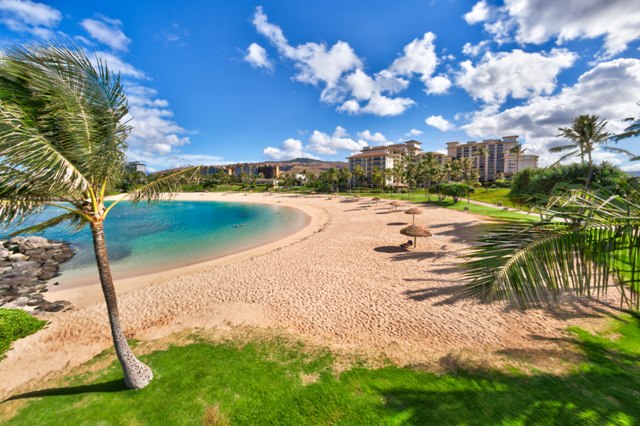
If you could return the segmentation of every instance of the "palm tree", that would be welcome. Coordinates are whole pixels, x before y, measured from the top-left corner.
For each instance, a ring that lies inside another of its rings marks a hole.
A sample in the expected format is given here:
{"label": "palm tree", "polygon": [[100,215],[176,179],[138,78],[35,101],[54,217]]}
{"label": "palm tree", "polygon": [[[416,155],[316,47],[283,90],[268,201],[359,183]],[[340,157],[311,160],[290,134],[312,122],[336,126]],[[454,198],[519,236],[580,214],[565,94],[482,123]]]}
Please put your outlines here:
{"label": "palm tree", "polygon": [[476,157],[476,167],[479,171],[480,167],[479,160],[482,159],[483,178],[483,182],[487,183],[488,177],[487,159],[489,154],[487,146],[481,145],[475,150],[474,157]]}
{"label": "palm tree", "polygon": [[580,297],[604,296],[612,280],[621,290],[624,302],[636,310],[640,310],[640,206],[627,197],[613,196],[605,199],[591,193],[576,189],[566,195],[555,199],[541,213],[543,220],[533,225],[519,222],[499,225],[487,232],[481,240],[484,244],[475,247],[465,265],[468,282],[462,291],[463,296],[488,301],[505,300],[521,308],[555,303],[562,294],[571,292]]}
{"label": "palm tree", "polygon": [[509,151],[511,154],[515,154],[516,158],[516,173],[520,172],[519,171],[519,159],[521,154],[522,154],[526,151],[526,147],[524,149],[521,143],[518,143],[512,147]]}
{"label": "palm tree", "polygon": [[593,163],[592,154],[596,147],[601,146],[604,150],[618,154],[622,153],[633,158],[635,154],[623,149],[607,146],[605,144],[612,140],[612,135],[605,131],[607,123],[605,120],[599,120],[598,115],[582,115],[575,118],[570,128],[560,128],[561,134],[559,135],[569,139],[574,143],[558,146],[550,149],[550,152],[558,152],[571,151],[561,157],[556,164],[572,156],[580,155],[583,165],[585,154],[587,158],[588,170],[588,174],[585,186],[586,191],[589,187],[593,173]]}
{"label": "palm tree", "polygon": [[439,164],[432,153],[426,153],[418,165],[418,174],[422,179],[425,191],[428,201],[430,201],[430,189],[434,181],[440,173],[443,165]]}
{"label": "palm tree", "polygon": [[81,49],[63,44],[47,46],[32,45],[5,50],[0,65],[0,190],[0,225],[13,226],[45,208],[62,209],[62,214],[39,224],[14,233],[35,232],[67,221],[78,228],[88,225],[91,231],[101,285],[105,300],[116,353],[122,368],[126,385],[130,388],[143,388],[154,378],[151,369],[136,358],[129,347],[120,322],[115,289],[110,269],[103,224],[110,211],[124,199],[149,202],[159,200],[163,191],[174,191],[190,177],[200,173],[196,167],[160,178],[139,188],[107,206],[104,197],[116,188],[124,172],[126,139],[131,129],[128,123],[128,105],[120,77],[109,70],[101,59],[95,68]]}

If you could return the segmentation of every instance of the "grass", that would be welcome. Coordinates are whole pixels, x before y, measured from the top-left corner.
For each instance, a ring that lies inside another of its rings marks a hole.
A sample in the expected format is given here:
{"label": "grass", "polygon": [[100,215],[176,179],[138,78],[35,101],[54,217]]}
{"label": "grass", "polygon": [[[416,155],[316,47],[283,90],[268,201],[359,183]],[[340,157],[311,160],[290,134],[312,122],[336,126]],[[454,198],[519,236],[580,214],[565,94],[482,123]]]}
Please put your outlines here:
{"label": "grass", "polygon": [[606,333],[594,335],[578,328],[571,329],[572,337],[568,338],[583,355],[583,360],[564,375],[536,372],[527,374],[512,367],[503,371],[463,367],[444,374],[390,366],[374,369],[356,365],[340,374],[333,372],[333,356],[326,350],[310,350],[304,346],[278,341],[245,344],[213,343],[203,340],[184,346],[176,346],[141,357],[154,369],[156,377],[148,387],[139,391],[124,390],[121,373],[115,363],[91,379],[84,375],[73,377],[63,386],[19,396],[26,403],[12,419],[4,419],[8,425],[87,424],[218,424],[302,425],[335,424],[343,425],[450,424],[478,425],[501,424],[631,425],[640,422],[640,322],[637,317],[623,316],[615,321]]}
{"label": "grass", "polygon": [[524,209],[526,210],[526,206],[518,205],[509,197],[510,188],[479,188],[471,195],[471,199],[474,200],[492,204],[497,205],[498,202],[500,202],[505,206],[513,208]]}
{"label": "grass", "polygon": [[437,206],[462,211],[466,208],[469,213],[485,216],[500,220],[511,220],[518,221],[539,222],[539,216],[527,215],[519,211],[505,211],[500,207],[493,207],[477,205],[472,203],[467,203],[467,198],[461,198],[458,203],[454,203],[452,198],[447,197],[442,201],[438,201],[435,196],[431,196],[429,202],[426,195],[422,192],[412,194],[400,193],[341,193],[341,195],[359,195],[365,197],[378,197],[384,199],[405,201],[417,203],[426,203]]}
{"label": "grass", "polygon": [[40,320],[19,309],[12,309],[0,308],[0,360],[4,358],[4,354],[10,349],[12,343],[17,340],[32,334],[41,329],[45,326],[46,321]]}

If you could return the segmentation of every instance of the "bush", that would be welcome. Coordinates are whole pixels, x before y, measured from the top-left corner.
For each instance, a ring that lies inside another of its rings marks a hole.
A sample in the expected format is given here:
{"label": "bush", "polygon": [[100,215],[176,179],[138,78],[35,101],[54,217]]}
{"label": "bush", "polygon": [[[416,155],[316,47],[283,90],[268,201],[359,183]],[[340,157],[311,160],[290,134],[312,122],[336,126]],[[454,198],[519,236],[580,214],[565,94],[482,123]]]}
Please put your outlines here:
{"label": "bush", "polygon": [[[584,186],[588,173],[588,164],[574,164],[535,169],[527,168],[514,175],[511,182],[511,190],[510,197],[516,200],[530,204],[543,204],[547,202],[549,197],[563,193],[570,189],[576,189]],[[605,191],[613,194],[619,192],[619,183],[626,175],[618,168],[606,162],[599,165],[594,166],[591,188]]]}
{"label": "bush", "polygon": [[45,326],[46,321],[37,319],[20,309],[0,309],[0,359],[4,358],[4,353],[9,350],[12,342],[19,339],[34,333]]}
{"label": "bush", "polygon": [[441,183],[436,185],[431,188],[431,192],[448,196],[452,197],[454,202],[458,202],[460,198],[475,192],[475,188],[467,184],[461,183]]}

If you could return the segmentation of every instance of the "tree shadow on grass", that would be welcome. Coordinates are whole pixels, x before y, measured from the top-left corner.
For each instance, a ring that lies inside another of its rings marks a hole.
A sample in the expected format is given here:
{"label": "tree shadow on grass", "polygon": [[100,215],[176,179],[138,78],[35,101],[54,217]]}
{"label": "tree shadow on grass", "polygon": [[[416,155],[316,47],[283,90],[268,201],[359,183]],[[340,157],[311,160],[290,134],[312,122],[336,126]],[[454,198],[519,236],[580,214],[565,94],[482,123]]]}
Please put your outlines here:
{"label": "tree shadow on grass", "polygon": [[[566,338],[566,347],[583,356],[582,366],[562,375],[540,372],[525,374],[519,371],[509,372],[470,366],[451,355],[441,358],[441,364],[449,373],[435,383],[430,373],[425,373],[425,380],[405,386],[381,386],[377,389],[382,399],[385,408],[397,412],[406,424],[461,424],[474,425],[497,424],[636,424],[640,418],[640,406],[637,402],[637,390],[640,385],[640,355],[622,351],[611,341],[579,331],[576,338]],[[406,383],[412,383],[412,378],[407,377]],[[508,351],[500,351],[508,355],[515,355]]]}
{"label": "tree shadow on grass", "polygon": [[61,396],[96,393],[106,393],[126,391],[129,390],[126,386],[123,379],[115,380],[104,382],[85,385],[51,388],[28,392],[13,396],[2,402],[16,400],[52,396]]}

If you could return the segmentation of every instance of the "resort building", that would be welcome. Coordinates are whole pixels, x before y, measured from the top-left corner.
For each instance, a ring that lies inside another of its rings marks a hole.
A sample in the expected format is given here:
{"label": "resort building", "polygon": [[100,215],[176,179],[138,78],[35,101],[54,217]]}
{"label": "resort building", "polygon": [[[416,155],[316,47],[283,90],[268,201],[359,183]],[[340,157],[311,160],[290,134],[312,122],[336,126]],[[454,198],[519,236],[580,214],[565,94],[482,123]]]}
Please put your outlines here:
{"label": "resort building", "polygon": [[[407,142],[383,146],[368,146],[363,148],[360,153],[351,156],[347,158],[349,165],[349,170],[352,174],[357,166],[363,168],[365,179],[370,184],[372,173],[375,169],[382,171],[386,169],[392,169],[397,162],[405,155],[415,156],[422,152],[420,148],[421,143],[415,140],[411,140]],[[393,178],[387,178],[387,184],[393,184]]]}
{"label": "resort building", "polygon": [[280,169],[278,165],[265,163],[240,163],[233,165],[207,166],[202,168],[202,174],[207,175],[215,175],[221,171],[230,176],[240,177],[241,175],[259,177],[261,173],[265,179],[277,179],[280,175]]}
{"label": "resort building", "polygon": [[[472,141],[462,144],[459,142],[451,142],[447,143],[448,156],[452,159],[457,159],[470,158],[479,172],[479,177],[481,181],[493,181],[502,174],[504,176],[513,174],[527,167],[537,168],[538,156],[521,154],[516,165],[516,155],[509,153],[511,149],[518,144],[518,135],[514,136],[506,136],[501,139],[494,139],[479,141]],[[479,151],[479,147],[486,147],[487,151],[486,156],[481,155]]]}
{"label": "resort building", "polygon": [[125,163],[125,171],[128,173],[132,173],[139,172],[145,174],[146,174],[146,166],[144,163],[137,161],[131,161],[133,162],[129,162]]}

